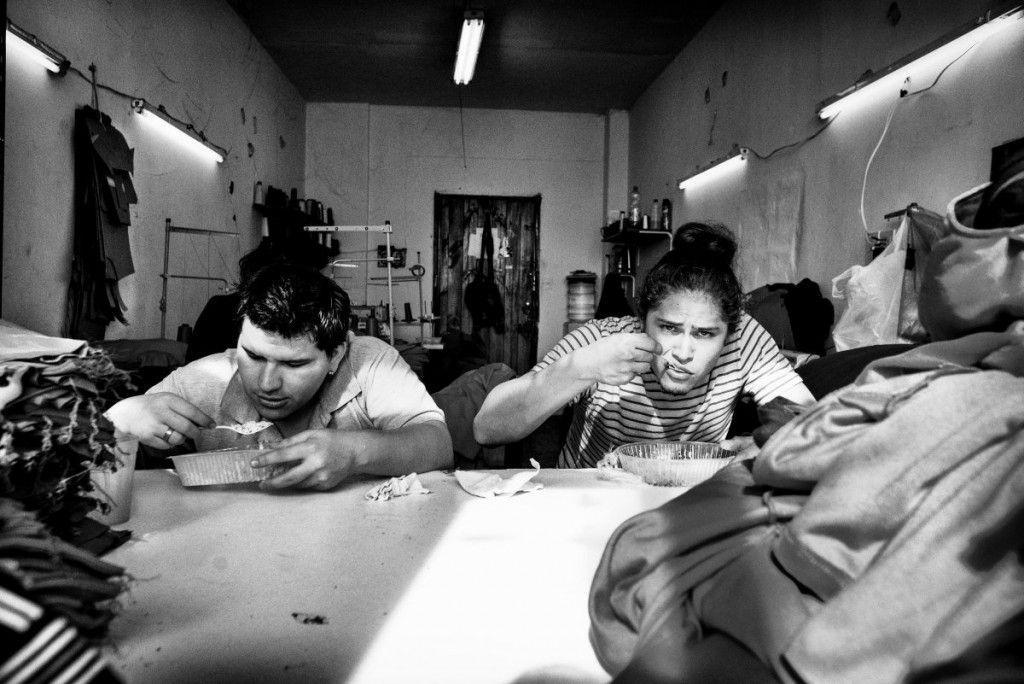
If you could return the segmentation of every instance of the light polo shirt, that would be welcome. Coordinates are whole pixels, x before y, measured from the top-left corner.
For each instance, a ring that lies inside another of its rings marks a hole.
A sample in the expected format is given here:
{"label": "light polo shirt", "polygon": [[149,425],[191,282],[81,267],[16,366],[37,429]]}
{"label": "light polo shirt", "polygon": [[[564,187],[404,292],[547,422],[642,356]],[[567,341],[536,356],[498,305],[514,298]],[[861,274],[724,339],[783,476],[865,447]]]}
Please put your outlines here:
{"label": "light polo shirt", "polygon": [[[566,441],[559,458],[558,467],[594,467],[601,458],[617,446],[632,442],[659,440],[700,441],[718,442],[727,436],[736,403],[741,395],[750,395],[759,406],[803,382],[790,363],[783,357],[771,336],[753,318],[743,313],[737,331],[728,334],[719,358],[706,381],[683,395],[664,391],[653,371],[649,370],[621,386],[597,383],[572,399],[573,417]],[[563,356],[613,334],[641,332],[641,322],[636,316],[593,320],[568,333],[530,372],[539,371]]]}
{"label": "light polo shirt", "polygon": [[[355,335],[349,332],[346,354],[334,375],[328,379],[316,399],[317,405],[311,416],[308,429],[329,428],[344,430],[368,429],[389,430],[432,421],[444,421],[444,416],[419,379],[393,347],[376,338]],[[214,419],[218,425],[242,423],[261,420],[258,410],[245,394],[237,370],[236,349],[204,357],[176,370],[146,393],[168,392],[181,396]]]}

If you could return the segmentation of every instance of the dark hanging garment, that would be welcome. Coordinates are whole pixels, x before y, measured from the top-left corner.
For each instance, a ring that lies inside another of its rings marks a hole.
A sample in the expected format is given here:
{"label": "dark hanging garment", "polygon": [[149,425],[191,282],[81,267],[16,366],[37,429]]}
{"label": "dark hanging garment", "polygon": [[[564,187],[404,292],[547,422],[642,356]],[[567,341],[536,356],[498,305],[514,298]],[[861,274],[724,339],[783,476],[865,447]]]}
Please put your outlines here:
{"label": "dark hanging garment", "polygon": [[624,286],[628,281],[619,274],[615,273],[610,273],[606,276],[594,317],[598,319],[613,317],[619,317],[635,315],[635,310],[624,290]]}
{"label": "dark hanging garment", "polygon": [[474,331],[490,327],[498,334],[503,334],[505,330],[505,315],[502,297],[494,278],[493,265],[493,238],[491,232],[490,213],[485,213],[481,250],[477,271],[472,282],[467,285],[465,293],[465,304],[472,317]]}
{"label": "dark hanging garment", "polygon": [[93,107],[85,106],[75,112],[74,150],[75,158],[75,231],[65,336],[89,340],[102,339],[108,324],[114,320],[127,324],[124,314],[125,308],[118,289],[118,280],[135,272],[129,244],[130,204],[138,203],[132,180],[134,151],[129,148],[122,134],[113,127],[110,118]]}

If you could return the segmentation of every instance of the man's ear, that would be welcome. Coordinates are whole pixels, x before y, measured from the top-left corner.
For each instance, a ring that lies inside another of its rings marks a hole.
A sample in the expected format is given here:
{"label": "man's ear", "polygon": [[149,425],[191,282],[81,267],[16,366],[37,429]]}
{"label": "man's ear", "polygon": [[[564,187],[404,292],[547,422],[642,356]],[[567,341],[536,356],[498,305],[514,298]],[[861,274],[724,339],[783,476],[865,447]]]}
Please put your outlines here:
{"label": "man's ear", "polygon": [[330,359],[330,373],[333,374],[337,371],[348,349],[348,346],[346,342],[342,342],[338,346]]}

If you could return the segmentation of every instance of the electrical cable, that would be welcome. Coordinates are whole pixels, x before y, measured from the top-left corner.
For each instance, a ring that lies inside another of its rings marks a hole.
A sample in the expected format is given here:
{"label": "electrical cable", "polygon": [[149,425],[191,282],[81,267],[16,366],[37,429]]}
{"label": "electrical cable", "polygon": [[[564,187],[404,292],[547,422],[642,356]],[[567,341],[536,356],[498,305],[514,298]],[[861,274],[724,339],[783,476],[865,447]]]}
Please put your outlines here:
{"label": "electrical cable", "polygon": [[[73,73],[89,83],[93,90],[102,89],[118,96],[126,99],[130,102],[140,98],[136,95],[131,95],[110,86],[98,82],[86,75],[73,65],[68,65],[68,72]],[[163,115],[172,120],[180,126],[193,131],[203,139],[208,141],[204,131],[197,129],[194,125],[176,117],[171,114],[164,107],[160,107]],[[227,158],[230,150],[224,150],[224,158]],[[95,65],[91,65],[90,69],[95,75]],[[100,109],[97,106],[93,108]]]}
{"label": "electrical cable", "polygon": [[864,210],[864,206],[868,174],[873,161],[889,129],[896,108],[905,95],[901,92],[900,97],[895,100],[888,113],[882,133],[871,154],[866,165],[863,177],[861,194],[860,199],[860,214],[865,233],[865,237],[867,240],[870,233],[868,228]]}
{"label": "electrical cable", "polygon": [[814,133],[801,140],[781,146],[776,148],[766,155],[762,155],[752,148],[747,146],[748,150],[761,160],[767,160],[780,151],[794,147],[801,146],[809,142],[817,137],[823,132],[838,118],[838,114],[832,117]]}
{"label": "electrical cable", "polygon": [[[860,202],[860,214],[866,238],[870,244],[870,231],[867,224],[864,208],[868,173],[874,159],[890,127],[896,107],[903,98],[920,94],[934,88],[945,73],[951,66],[962,58],[975,47],[977,43],[968,47],[962,53],[952,60],[941,69],[931,84],[924,88],[910,92],[901,89],[899,98],[894,102],[887,115],[883,131],[866,165],[863,178]],[[911,81],[909,76],[904,82],[904,88]]]}

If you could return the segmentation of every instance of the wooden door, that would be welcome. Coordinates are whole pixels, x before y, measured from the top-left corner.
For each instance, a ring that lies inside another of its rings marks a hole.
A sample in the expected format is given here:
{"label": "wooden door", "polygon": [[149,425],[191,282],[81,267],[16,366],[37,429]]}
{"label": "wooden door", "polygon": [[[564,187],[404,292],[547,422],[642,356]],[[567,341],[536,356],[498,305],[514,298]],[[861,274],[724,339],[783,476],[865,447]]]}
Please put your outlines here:
{"label": "wooden door", "polygon": [[[527,372],[536,362],[537,348],[540,196],[524,197],[447,195],[438,193],[435,197],[434,264],[435,280],[433,294],[443,333],[457,334],[470,339],[487,363],[500,362],[507,364],[519,374]],[[488,274],[493,263],[493,288],[500,299],[500,312],[497,306],[484,307],[490,315],[474,316],[473,295],[484,284],[490,288]],[[486,247],[488,228],[493,246],[493,257],[489,259]],[[470,288],[470,305],[467,306],[466,288]]]}

